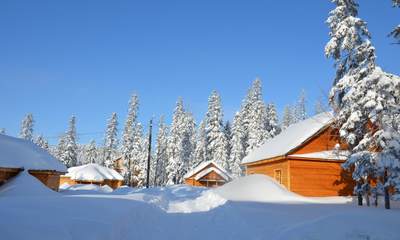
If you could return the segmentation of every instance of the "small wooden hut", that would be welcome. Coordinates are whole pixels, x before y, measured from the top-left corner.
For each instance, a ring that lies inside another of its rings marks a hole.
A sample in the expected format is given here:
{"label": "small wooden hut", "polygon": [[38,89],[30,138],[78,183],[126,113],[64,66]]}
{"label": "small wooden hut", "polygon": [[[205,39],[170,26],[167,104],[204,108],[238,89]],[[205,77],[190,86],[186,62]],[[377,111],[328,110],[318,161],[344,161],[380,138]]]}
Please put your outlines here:
{"label": "small wooden hut", "polygon": [[246,174],[263,174],[268,175],[286,187],[290,191],[306,196],[328,196],[349,195],[353,195],[354,182],[351,177],[351,172],[344,170],[341,165],[346,161],[348,155],[347,146],[339,137],[338,129],[333,125],[333,118],[331,113],[322,113],[313,117],[292,125],[275,137],[266,141],[263,145],[253,151],[241,161],[246,168]]}
{"label": "small wooden hut", "polygon": [[80,166],[74,167],[69,168],[67,174],[61,177],[60,181],[60,185],[66,183],[70,185],[81,184],[94,184],[104,186],[102,185],[107,185],[114,189],[120,187],[123,183],[124,178],[118,172],[113,169],[107,168],[94,163]]}
{"label": "small wooden hut", "polygon": [[215,187],[220,186],[231,180],[231,177],[227,171],[213,161],[208,161],[203,163],[202,163],[190,171],[184,176],[184,180],[186,184],[194,186]]}
{"label": "small wooden hut", "polygon": [[19,174],[20,172],[25,170],[38,179],[44,184],[54,190],[58,192],[60,175],[64,174],[67,170],[65,166],[59,161],[53,157],[45,150],[39,147],[35,144],[29,141],[0,134],[0,186],[13,177]]}

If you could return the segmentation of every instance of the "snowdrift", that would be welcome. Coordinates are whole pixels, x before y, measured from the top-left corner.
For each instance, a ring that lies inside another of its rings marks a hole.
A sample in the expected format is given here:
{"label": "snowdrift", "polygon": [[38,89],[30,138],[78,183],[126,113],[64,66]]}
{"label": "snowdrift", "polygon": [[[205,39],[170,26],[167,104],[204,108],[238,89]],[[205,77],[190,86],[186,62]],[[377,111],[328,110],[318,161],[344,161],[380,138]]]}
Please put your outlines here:
{"label": "snowdrift", "polygon": [[237,179],[218,188],[213,191],[228,200],[235,201],[244,201],[267,202],[308,202],[312,200],[296,194],[287,190],[287,189],[270,177],[265,175],[254,174]]}
{"label": "snowdrift", "polygon": [[86,180],[93,181],[103,181],[107,179],[110,180],[123,180],[123,178],[118,172],[113,169],[108,168],[101,166],[97,164],[88,164],[80,166],[68,168],[68,173],[65,175],[68,176],[72,179],[75,180],[88,181]]}
{"label": "snowdrift", "polygon": [[60,194],[50,189],[37,179],[26,171],[23,171],[4,185],[0,187],[0,197],[39,197],[56,196]]}
{"label": "snowdrift", "polygon": [[107,185],[99,186],[100,185],[90,184],[76,184],[74,185],[64,184],[60,186],[60,192],[64,193],[68,193],[72,195],[77,194],[90,194],[101,193],[101,194],[105,193],[109,193],[113,192],[113,189]]}

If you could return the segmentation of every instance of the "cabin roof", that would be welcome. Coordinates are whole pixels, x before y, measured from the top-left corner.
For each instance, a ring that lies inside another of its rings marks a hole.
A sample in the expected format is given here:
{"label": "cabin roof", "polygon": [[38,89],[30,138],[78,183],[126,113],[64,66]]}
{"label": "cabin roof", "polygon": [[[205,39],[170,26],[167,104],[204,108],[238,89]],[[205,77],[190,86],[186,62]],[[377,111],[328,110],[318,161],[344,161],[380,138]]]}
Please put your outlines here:
{"label": "cabin roof", "polygon": [[52,156],[45,150],[30,141],[17,138],[1,134],[0,135],[0,168],[14,168],[30,170],[47,170],[61,172],[67,172],[67,167],[58,160]]}
{"label": "cabin roof", "polygon": [[324,129],[333,122],[333,114],[330,112],[324,112],[292,125],[273,138],[269,139],[262,145],[251,152],[242,160],[242,164],[250,163],[272,158],[286,155],[296,148],[300,146],[304,143],[309,139]]}
{"label": "cabin roof", "polygon": [[[194,176],[195,174],[196,181],[197,180],[206,175],[214,170],[217,173],[222,177],[225,179],[225,177],[228,181],[231,177],[230,174],[223,168],[218,164],[213,161],[206,161],[201,163],[197,166],[185,174],[184,177],[186,179]],[[205,168],[212,163],[215,167]]]}
{"label": "cabin roof", "polygon": [[84,181],[94,181],[115,180],[123,180],[124,178],[118,172],[113,169],[108,168],[95,164],[91,163],[93,164],[88,164],[69,168],[67,174],[65,175],[69,177],[73,180]]}
{"label": "cabin roof", "polygon": [[342,161],[347,160],[348,156],[349,156],[350,152],[346,150],[333,150],[331,151],[325,151],[308,153],[300,154],[293,154],[289,155],[289,157],[306,158],[319,159],[323,159],[337,161]]}

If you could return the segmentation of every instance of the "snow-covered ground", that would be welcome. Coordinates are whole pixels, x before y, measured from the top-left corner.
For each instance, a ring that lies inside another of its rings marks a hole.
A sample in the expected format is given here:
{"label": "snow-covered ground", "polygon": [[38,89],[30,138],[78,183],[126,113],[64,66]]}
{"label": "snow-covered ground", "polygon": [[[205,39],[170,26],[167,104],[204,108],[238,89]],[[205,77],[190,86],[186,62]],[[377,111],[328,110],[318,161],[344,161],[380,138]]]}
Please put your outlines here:
{"label": "snow-covered ground", "polygon": [[0,188],[0,237],[7,240],[20,239],[94,240],[147,239],[303,239],[391,239],[396,240],[400,239],[400,230],[398,223],[400,212],[398,208],[387,210],[380,208],[355,206],[351,198],[307,198],[291,193],[266,176],[256,175],[245,177],[214,190],[178,185],[165,188],[135,189],[123,187],[111,192],[110,188],[88,185],[62,186],[61,193],[56,193],[47,189],[28,174],[22,174]]}

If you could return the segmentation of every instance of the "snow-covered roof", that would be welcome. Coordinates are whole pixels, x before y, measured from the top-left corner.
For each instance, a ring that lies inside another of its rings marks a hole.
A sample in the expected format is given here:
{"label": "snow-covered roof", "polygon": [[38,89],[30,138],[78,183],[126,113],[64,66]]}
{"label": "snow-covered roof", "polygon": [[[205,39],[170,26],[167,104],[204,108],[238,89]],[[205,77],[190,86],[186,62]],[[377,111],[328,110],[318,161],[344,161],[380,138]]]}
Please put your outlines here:
{"label": "snow-covered roof", "polygon": [[0,167],[7,168],[22,168],[26,170],[50,170],[62,172],[66,172],[67,168],[58,160],[52,156],[45,150],[30,141],[17,138],[5,135],[0,134]]}
{"label": "snow-covered roof", "polygon": [[[195,179],[197,180],[206,175],[215,169],[218,174],[222,177],[227,180],[231,179],[230,175],[226,172],[227,171],[218,164],[213,161],[206,161],[202,163],[201,163],[190,171],[185,174],[184,176],[185,180],[187,178],[189,178],[196,174]],[[211,164],[212,164],[216,167],[207,168],[209,169],[203,169],[206,167]]]}
{"label": "snow-covered roof", "polygon": [[321,159],[334,160],[347,160],[348,157],[350,153],[348,152],[350,151],[342,150],[337,151],[334,150],[330,151],[326,151],[316,152],[301,154],[293,154],[288,156],[290,157],[309,158]]}
{"label": "snow-covered roof", "polygon": [[93,164],[88,164],[80,166],[68,168],[68,173],[65,175],[69,177],[73,180],[84,181],[94,181],[115,180],[123,180],[123,178],[118,172],[113,169],[108,168],[95,164],[91,163]]}
{"label": "snow-covered roof", "polygon": [[194,177],[196,181],[200,179],[213,171],[215,172],[223,178],[224,180],[229,181],[231,179],[229,175],[227,175],[227,173],[222,171],[219,169],[214,167],[210,167],[203,170],[197,174],[196,173],[195,177]]}
{"label": "snow-covered roof", "polygon": [[324,112],[326,113],[321,113],[312,117],[292,125],[273,138],[267,140],[265,143],[248,154],[242,161],[243,164],[250,163],[279,156],[283,156],[287,154],[292,150],[299,146],[333,121],[333,114],[330,112]]}

